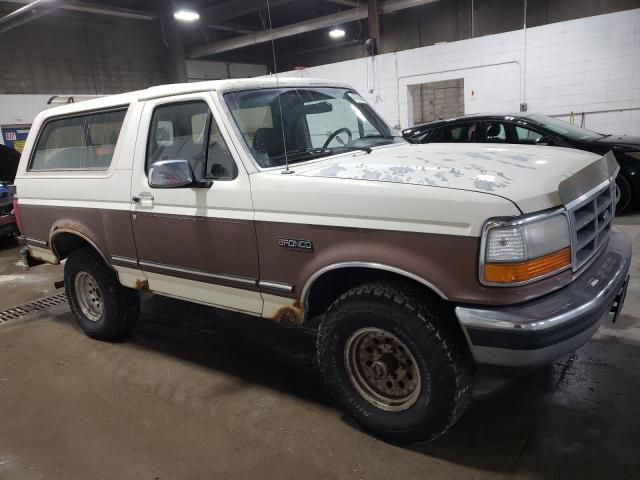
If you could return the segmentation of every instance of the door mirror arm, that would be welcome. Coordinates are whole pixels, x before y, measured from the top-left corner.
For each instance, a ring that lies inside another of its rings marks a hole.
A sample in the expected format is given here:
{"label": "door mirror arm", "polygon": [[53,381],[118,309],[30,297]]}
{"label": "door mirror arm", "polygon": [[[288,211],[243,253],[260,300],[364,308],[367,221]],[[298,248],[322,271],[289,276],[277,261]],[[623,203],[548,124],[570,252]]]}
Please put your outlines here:
{"label": "door mirror arm", "polygon": [[192,184],[188,186],[194,188],[210,188],[213,184],[213,180],[207,179],[202,179],[198,180],[194,180]]}
{"label": "door mirror arm", "polygon": [[154,163],[148,173],[148,177],[149,185],[153,188],[210,188],[213,184],[213,180],[203,179],[196,179],[191,166],[187,160],[178,159],[174,160],[162,160]]}

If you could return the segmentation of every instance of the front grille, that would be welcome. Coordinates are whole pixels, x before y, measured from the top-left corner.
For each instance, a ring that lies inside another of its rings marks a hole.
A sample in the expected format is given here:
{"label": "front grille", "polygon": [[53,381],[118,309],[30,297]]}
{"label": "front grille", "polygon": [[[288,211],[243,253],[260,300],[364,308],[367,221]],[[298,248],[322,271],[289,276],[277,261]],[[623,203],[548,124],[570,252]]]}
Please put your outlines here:
{"label": "front grille", "polygon": [[572,233],[572,260],[574,271],[580,268],[586,263],[606,244],[610,234],[611,225],[615,214],[615,183],[609,180],[606,184],[586,198],[578,200],[576,204],[568,207]]}

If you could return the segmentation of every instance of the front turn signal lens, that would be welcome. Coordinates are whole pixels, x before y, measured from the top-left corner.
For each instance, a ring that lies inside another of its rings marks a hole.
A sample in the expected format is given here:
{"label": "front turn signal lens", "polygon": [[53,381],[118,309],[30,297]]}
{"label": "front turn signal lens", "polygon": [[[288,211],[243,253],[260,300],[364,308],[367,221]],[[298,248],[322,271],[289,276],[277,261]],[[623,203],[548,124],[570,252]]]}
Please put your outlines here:
{"label": "front turn signal lens", "polygon": [[571,249],[568,247],[559,251],[534,259],[526,261],[513,263],[487,263],[484,267],[484,278],[486,282],[507,284],[525,282],[557,271],[571,265]]}

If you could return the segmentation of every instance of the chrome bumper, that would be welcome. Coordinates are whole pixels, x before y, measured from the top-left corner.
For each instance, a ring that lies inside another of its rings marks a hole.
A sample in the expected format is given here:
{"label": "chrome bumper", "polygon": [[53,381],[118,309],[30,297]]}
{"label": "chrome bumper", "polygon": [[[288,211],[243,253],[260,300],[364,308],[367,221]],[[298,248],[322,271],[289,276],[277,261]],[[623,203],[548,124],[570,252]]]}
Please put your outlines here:
{"label": "chrome bumper", "polygon": [[516,367],[547,364],[585,344],[597,330],[601,321],[610,314],[613,308],[617,313],[621,309],[628,280],[628,274],[631,258],[631,243],[624,233],[612,227],[608,245],[586,270],[569,285],[558,291],[526,303],[500,308],[481,308],[458,306],[455,311],[476,362],[485,364]]}

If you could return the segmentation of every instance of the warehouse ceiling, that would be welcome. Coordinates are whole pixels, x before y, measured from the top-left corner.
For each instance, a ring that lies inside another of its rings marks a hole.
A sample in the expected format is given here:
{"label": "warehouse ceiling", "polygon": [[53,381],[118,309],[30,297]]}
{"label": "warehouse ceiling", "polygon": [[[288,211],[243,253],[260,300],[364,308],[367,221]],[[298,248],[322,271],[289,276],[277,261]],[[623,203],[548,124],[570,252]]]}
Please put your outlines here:
{"label": "warehouse ceiling", "polygon": [[[49,0],[0,0],[0,33],[47,15],[104,18],[127,18],[132,20],[159,22],[164,30],[176,24],[173,15],[175,11],[185,8],[199,13],[201,19],[192,23],[182,23],[178,24],[186,58],[192,59],[249,62],[270,64],[272,59],[270,20],[279,63],[281,58],[298,57],[330,49],[356,46],[365,52],[364,43],[369,36],[368,19],[368,2],[364,0],[155,0],[93,0],[89,1]],[[392,13],[398,10],[431,2],[435,0],[371,0],[380,14]],[[344,36],[337,39],[329,38],[328,31],[336,26],[346,31]]]}

